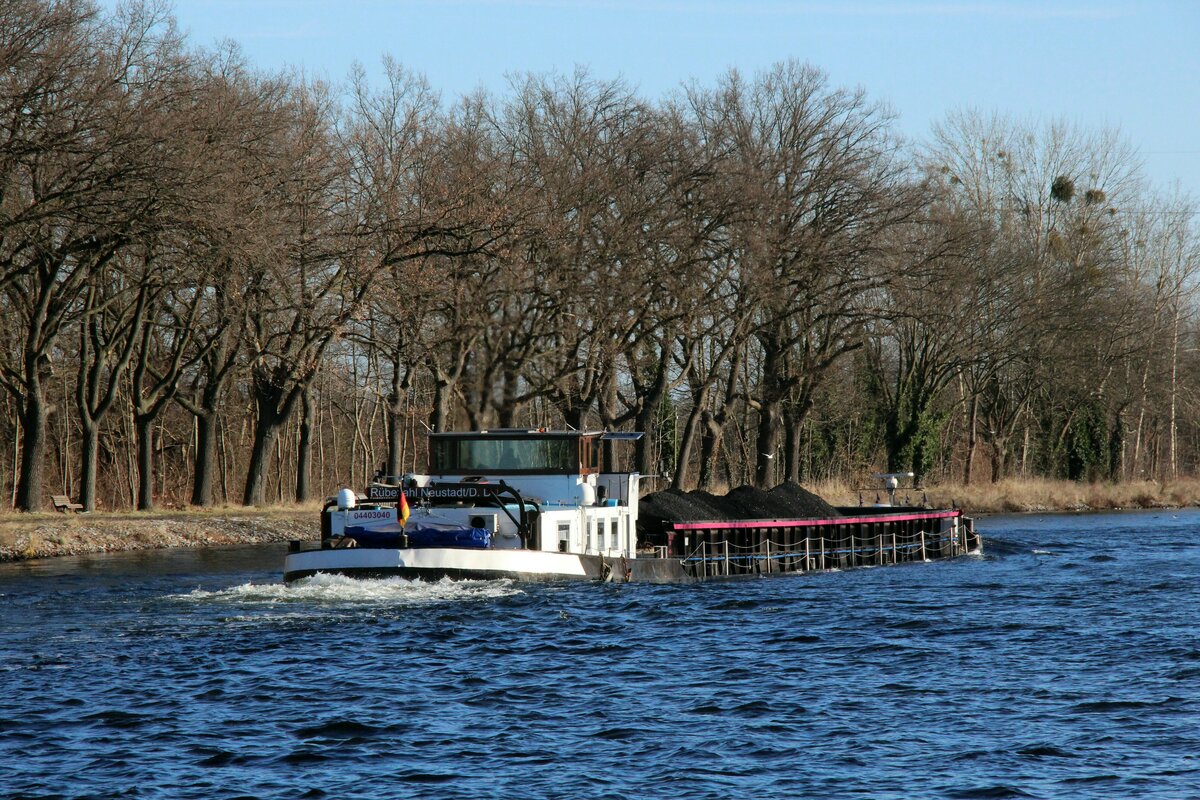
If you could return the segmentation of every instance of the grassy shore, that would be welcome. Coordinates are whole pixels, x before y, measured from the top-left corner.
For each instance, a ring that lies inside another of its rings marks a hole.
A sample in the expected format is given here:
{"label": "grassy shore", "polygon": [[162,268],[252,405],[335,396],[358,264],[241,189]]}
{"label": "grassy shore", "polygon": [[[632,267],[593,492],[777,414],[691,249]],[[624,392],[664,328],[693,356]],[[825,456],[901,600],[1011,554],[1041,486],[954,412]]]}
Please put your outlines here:
{"label": "grassy shore", "polygon": [[[898,491],[898,500],[908,495],[913,502],[920,502],[924,493],[930,505],[940,507],[953,505],[974,514],[1031,512],[1086,511],[1150,508],[1173,508],[1200,505],[1200,480],[1188,478],[1162,483],[1147,481],[1119,483],[1089,483],[1036,479],[1011,479],[995,483],[930,485],[922,491]],[[808,487],[836,505],[857,505],[860,497],[867,505],[875,501],[875,490],[859,492],[842,483],[829,483]]]}
{"label": "grassy shore", "polygon": [[88,514],[64,514],[53,512],[26,514],[11,513],[0,515],[0,562],[26,559],[168,547],[199,547],[265,543],[318,537],[318,507],[315,503],[303,507],[233,508],[155,511],[151,512],[96,512]]}

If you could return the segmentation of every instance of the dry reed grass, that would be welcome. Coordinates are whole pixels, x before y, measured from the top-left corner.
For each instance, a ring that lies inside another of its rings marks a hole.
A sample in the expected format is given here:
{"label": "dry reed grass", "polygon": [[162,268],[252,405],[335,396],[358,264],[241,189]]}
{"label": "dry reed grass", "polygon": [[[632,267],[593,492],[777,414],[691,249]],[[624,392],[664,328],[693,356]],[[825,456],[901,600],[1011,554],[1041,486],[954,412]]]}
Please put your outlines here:
{"label": "dry reed grass", "polygon": [[[1103,510],[1200,506],[1200,478],[1182,478],[1168,482],[1136,481],[1117,483],[1099,482],[1089,483],[1044,479],[1009,479],[995,484],[985,483],[967,485],[948,483],[928,486],[922,491],[898,490],[898,499],[908,496],[916,503],[925,495],[930,505],[937,507],[957,506],[973,513],[1005,513]],[[861,502],[868,505],[887,496],[868,481],[862,490],[844,481],[836,480],[805,484],[807,488],[836,506],[857,506]]]}
{"label": "dry reed grass", "polygon": [[[922,490],[898,490],[897,499],[920,503],[924,497],[934,507],[959,507],[971,513],[1001,513],[1075,511],[1200,506],[1200,478],[1182,478],[1170,482],[1136,481],[1117,483],[1089,483],[1044,479],[1009,479],[995,484],[983,483],[968,485],[949,483],[928,486]],[[874,504],[878,499],[886,501],[886,494],[875,480],[866,480],[855,484],[842,480],[805,482],[805,487],[833,505],[847,507]],[[722,485],[713,491],[722,495],[729,489]]]}
{"label": "dry reed grass", "polygon": [[954,505],[976,513],[994,513],[1103,510],[1194,506],[1200,504],[1200,479],[1186,478],[1164,483],[1149,481],[1135,481],[1118,483],[1098,482],[1089,483],[1041,479],[1010,479],[995,483],[965,485],[945,484],[928,489],[929,498],[932,505]]}

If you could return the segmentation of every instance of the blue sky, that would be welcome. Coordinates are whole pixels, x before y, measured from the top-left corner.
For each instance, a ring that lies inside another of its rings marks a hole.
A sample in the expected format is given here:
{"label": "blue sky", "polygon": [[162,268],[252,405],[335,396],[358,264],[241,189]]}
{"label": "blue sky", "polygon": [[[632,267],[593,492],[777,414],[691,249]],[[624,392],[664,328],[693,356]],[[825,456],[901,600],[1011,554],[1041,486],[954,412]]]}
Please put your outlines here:
{"label": "blue sky", "polygon": [[175,16],[197,45],[225,38],[237,40],[254,63],[267,69],[302,65],[308,73],[340,81],[355,61],[375,72],[384,53],[425,76],[448,99],[481,86],[503,92],[507,73],[567,71],[584,64],[599,78],[624,77],[649,98],[660,97],[690,78],[708,84],[731,66],[748,73],[791,57],[822,67],[836,86],[863,87],[871,98],[887,101],[899,115],[899,130],[918,139],[951,109],[966,106],[1036,120],[1063,118],[1090,128],[1117,127],[1138,148],[1148,177],[1163,192],[1177,185],[1200,201],[1200,3],[1195,0],[989,1],[861,2],[624,0],[174,0]]}

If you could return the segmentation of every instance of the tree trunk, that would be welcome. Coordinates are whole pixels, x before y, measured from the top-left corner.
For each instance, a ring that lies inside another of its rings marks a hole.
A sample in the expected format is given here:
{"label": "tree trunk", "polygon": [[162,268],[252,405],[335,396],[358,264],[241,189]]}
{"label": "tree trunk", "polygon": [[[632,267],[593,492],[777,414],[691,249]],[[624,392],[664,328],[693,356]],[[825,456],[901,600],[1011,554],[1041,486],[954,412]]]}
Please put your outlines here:
{"label": "tree trunk", "polygon": [[1178,433],[1177,410],[1178,385],[1177,381],[1180,331],[1180,308],[1176,305],[1174,317],[1173,334],[1171,354],[1171,370],[1169,416],[1169,469],[1168,476],[1172,481],[1178,477],[1177,438]]}
{"label": "tree trunk", "polygon": [[586,409],[579,406],[573,406],[562,411],[565,423],[570,429],[580,430],[584,430],[584,421],[586,417]]}
{"label": "tree trunk", "polygon": [[468,424],[471,430],[478,431],[486,430],[492,426],[489,423],[491,417],[489,409],[481,406],[474,406],[469,403],[466,411],[468,420]]}
{"label": "tree trunk", "polygon": [[710,492],[716,487],[723,435],[730,415],[738,398],[738,376],[741,370],[743,355],[743,349],[739,347],[733,351],[725,383],[722,401],[716,412],[703,411],[701,415],[699,488]]}
{"label": "tree trunk", "polygon": [[[278,438],[281,431],[290,419],[300,401],[309,402],[308,394],[315,378],[314,374],[298,374],[281,367],[254,373],[252,384],[257,420],[243,498],[244,505],[262,506],[266,501],[267,469],[271,463],[272,451],[278,448]],[[311,431],[305,446],[311,452]],[[279,486],[282,500],[283,479],[281,475]],[[312,409],[306,409],[305,413],[311,417]],[[319,358],[319,351],[313,356]]]}
{"label": "tree trunk", "polygon": [[717,460],[719,455],[724,426],[724,421],[717,415],[705,410],[701,417],[700,470],[698,481],[698,487],[706,491],[712,491],[716,484]]}
{"label": "tree trunk", "polygon": [[81,471],[78,502],[84,507],[84,511],[91,512],[96,511],[96,490],[98,466],[99,434],[99,426],[97,422],[85,419],[81,419],[82,430],[81,435]]}
{"label": "tree trunk", "polygon": [[509,428],[516,428],[520,410],[517,400],[517,395],[519,387],[519,377],[513,369],[505,369],[503,376],[503,381],[501,397],[501,403],[496,415],[500,427]]}
{"label": "tree trunk", "polygon": [[681,437],[676,471],[672,483],[672,488],[684,490],[685,479],[692,459],[692,454],[695,449],[695,441],[699,432],[701,416],[704,412],[702,406],[705,400],[706,391],[703,391],[695,397],[693,407],[686,421]]}
{"label": "tree trunk", "polygon": [[783,412],[781,399],[764,399],[759,412],[759,418],[756,460],[757,464],[755,480],[757,487],[765,489],[772,487],[777,483],[777,456],[781,450],[781,441],[783,429]]}
{"label": "tree trunk", "polygon": [[435,384],[433,408],[431,421],[433,430],[438,433],[449,431],[453,424],[453,382],[439,373],[435,378]]}
{"label": "tree trunk", "polygon": [[154,509],[153,488],[154,467],[153,430],[155,414],[137,415],[135,420],[136,428],[138,474],[137,509],[143,511],[150,511]]}
{"label": "tree trunk", "polygon": [[1147,397],[1144,385],[1140,403],[1136,429],[1134,437],[1133,451],[1130,464],[1130,478],[1138,478],[1144,475],[1145,471],[1141,468]]}
{"label": "tree trunk", "polygon": [[193,490],[191,501],[192,505],[200,507],[211,507],[214,503],[214,489],[219,433],[217,423],[217,412],[213,409],[206,409],[201,413],[196,415],[197,427],[197,445],[194,466]]}
{"label": "tree trunk", "polygon": [[295,497],[297,503],[304,503],[309,499],[310,489],[313,424],[315,413],[314,401],[312,396],[311,387],[307,386],[303,389],[301,403],[302,415],[300,424],[297,457]]}
{"label": "tree trunk", "polygon": [[388,402],[388,447],[387,474],[392,475],[399,475],[402,471],[404,419],[401,412],[401,405],[398,396],[394,391]]}
{"label": "tree trunk", "polygon": [[[670,426],[661,426],[657,425],[670,384],[670,377],[665,363],[660,363],[653,383],[645,389],[641,405],[635,416],[635,428],[647,434],[636,441],[636,458],[639,470],[643,475],[656,474],[666,460],[659,458],[660,463],[655,463],[655,455],[667,448],[674,449],[674,442],[663,442],[663,434],[673,434],[673,419]],[[657,439],[658,447],[653,447]],[[664,432],[661,428],[669,429]]]}
{"label": "tree trunk", "polygon": [[786,480],[797,483],[802,482],[803,476],[801,453],[802,449],[804,416],[788,420],[786,431],[786,442],[785,446],[786,458],[786,470],[785,474]]}
{"label": "tree trunk", "polygon": [[755,484],[760,488],[770,488],[778,482],[778,457],[782,452],[782,437],[784,426],[783,406],[787,393],[783,373],[785,368],[784,353],[776,338],[772,337],[761,340],[764,353],[761,377],[758,430],[754,460],[756,465],[755,474]]}
{"label": "tree trunk", "polygon": [[659,403],[654,400],[644,403],[635,418],[635,428],[646,433],[635,444],[635,461],[638,471],[643,475],[657,474],[657,467],[654,456],[656,451],[654,447],[655,441],[659,441],[660,449],[663,445],[654,424],[659,408]]}
{"label": "tree trunk", "polygon": [[503,428],[513,428],[520,427],[517,423],[519,416],[519,407],[514,404],[510,405],[506,403],[502,406],[497,415],[498,425]]}
{"label": "tree trunk", "polygon": [[967,434],[968,438],[963,469],[963,484],[969,486],[972,481],[973,464],[978,445],[978,396],[973,394],[968,402],[967,425]]}
{"label": "tree trunk", "polygon": [[992,483],[996,483],[1000,481],[1005,477],[1007,460],[1007,438],[999,436],[990,437],[992,447],[991,458],[991,468],[992,472],[991,479]]}
{"label": "tree trunk", "polygon": [[246,506],[261,506],[266,504],[266,474],[280,431],[290,416],[304,387],[294,386],[286,392],[270,378],[255,381],[255,398],[257,414],[254,438],[247,474],[243,502]]}
{"label": "tree trunk", "polygon": [[48,410],[40,382],[33,383],[24,399],[21,411],[22,443],[21,470],[17,493],[17,508],[28,512],[41,511],[42,503]]}
{"label": "tree trunk", "polygon": [[388,439],[388,460],[386,469],[389,475],[399,475],[402,471],[404,432],[404,402],[412,375],[412,370],[407,370],[401,378],[401,352],[397,349],[390,354],[392,372],[390,390],[387,407]]}
{"label": "tree trunk", "polygon": [[255,427],[255,434],[248,469],[242,505],[251,506],[266,506],[266,471],[284,419],[282,415],[260,409],[260,414]]}

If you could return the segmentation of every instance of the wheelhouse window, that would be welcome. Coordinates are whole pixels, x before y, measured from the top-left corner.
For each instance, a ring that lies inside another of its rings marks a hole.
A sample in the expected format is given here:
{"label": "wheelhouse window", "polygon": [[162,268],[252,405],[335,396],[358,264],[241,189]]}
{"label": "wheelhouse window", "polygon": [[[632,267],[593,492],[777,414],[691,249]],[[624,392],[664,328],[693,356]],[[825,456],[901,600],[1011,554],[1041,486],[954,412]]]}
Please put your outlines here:
{"label": "wheelhouse window", "polygon": [[546,438],[449,437],[434,439],[431,443],[431,469],[434,474],[470,474],[476,472],[505,472],[578,473],[580,469],[579,441],[574,438]]}

